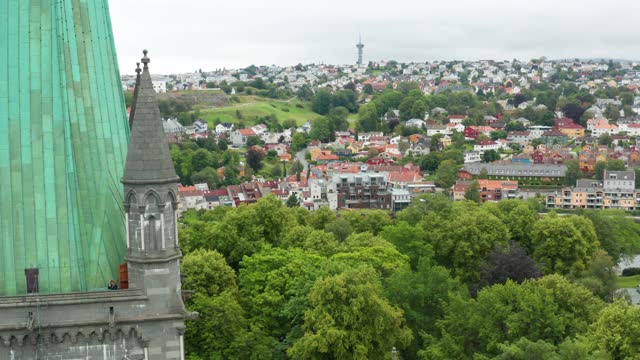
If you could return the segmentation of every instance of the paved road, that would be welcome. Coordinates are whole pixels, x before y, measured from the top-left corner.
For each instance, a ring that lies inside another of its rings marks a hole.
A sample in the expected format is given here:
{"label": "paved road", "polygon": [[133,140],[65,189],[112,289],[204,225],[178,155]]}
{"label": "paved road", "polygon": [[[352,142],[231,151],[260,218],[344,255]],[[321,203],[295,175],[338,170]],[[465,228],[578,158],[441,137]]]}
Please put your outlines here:
{"label": "paved road", "polygon": [[306,149],[303,149],[295,154],[295,159],[297,159],[303,166],[305,170],[308,166],[308,163],[306,159],[305,160]]}

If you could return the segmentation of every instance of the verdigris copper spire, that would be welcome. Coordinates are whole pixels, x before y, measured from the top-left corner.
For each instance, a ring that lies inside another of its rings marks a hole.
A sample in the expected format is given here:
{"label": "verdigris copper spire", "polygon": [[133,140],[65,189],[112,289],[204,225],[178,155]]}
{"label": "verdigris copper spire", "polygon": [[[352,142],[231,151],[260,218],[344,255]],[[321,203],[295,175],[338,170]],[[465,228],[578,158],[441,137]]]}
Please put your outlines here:
{"label": "verdigris copper spire", "polygon": [[118,264],[123,262],[126,245],[121,186],[119,182],[124,166],[129,132],[111,26],[107,0],[75,1],[43,0],[2,0],[0,6],[0,193],[0,296],[26,293],[25,269],[39,269],[39,293],[64,293],[104,288],[110,279],[118,279]]}

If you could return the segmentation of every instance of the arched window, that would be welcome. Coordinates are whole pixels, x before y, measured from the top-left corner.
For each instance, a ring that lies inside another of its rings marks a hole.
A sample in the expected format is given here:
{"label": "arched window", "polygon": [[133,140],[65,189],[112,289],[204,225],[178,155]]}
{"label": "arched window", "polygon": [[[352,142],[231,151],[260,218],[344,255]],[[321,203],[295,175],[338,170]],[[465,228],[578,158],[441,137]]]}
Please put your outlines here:
{"label": "arched window", "polygon": [[134,207],[138,205],[138,200],[135,192],[131,191],[128,195],[125,202],[125,205],[130,205],[128,206]]}
{"label": "arched window", "polygon": [[155,216],[150,215],[145,222],[145,248],[149,251],[155,251],[160,249],[159,238],[159,221],[156,220]]}
{"label": "arched window", "polygon": [[160,199],[155,192],[150,192],[145,196],[144,209],[144,225],[143,225],[145,248],[148,251],[155,251],[161,248],[160,240],[161,241],[159,210]]}
{"label": "arched window", "polygon": [[178,204],[174,193],[170,191],[167,193],[166,200],[166,204],[164,210],[164,216],[165,226],[163,230],[165,233],[165,244],[166,248],[172,248],[176,246],[178,241],[177,224],[176,209],[174,208],[174,204]]}

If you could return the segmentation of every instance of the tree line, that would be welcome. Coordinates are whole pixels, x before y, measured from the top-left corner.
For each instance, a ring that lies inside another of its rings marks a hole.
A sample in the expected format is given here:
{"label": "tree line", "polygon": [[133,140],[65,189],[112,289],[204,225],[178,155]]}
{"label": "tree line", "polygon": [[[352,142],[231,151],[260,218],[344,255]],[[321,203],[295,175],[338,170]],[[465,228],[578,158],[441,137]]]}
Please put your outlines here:
{"label": "tree line", "polygon": [[640,310],[615,296],[614,264],[640,250],[640,226],[616,210],[584,211],[572,216],[538,215],[541,206],[537,201],[508,200],[495,203],[451,202],[445,195],[425,195],[394,216],[379,210],[343,211],[335,213],[325,208],[312,212],[299,207],[288,207],[271,195],[252,205],[186,213],[180,224],[180,244],[185,254],[181,268],[186,277],[182,288],[195,291],[187,306],[201,315],[199,320],[187,324],[186,343],[190,359],[388,359],[394,346],[402,359],[624,359],[636,356],[640,335],[637,325]]}

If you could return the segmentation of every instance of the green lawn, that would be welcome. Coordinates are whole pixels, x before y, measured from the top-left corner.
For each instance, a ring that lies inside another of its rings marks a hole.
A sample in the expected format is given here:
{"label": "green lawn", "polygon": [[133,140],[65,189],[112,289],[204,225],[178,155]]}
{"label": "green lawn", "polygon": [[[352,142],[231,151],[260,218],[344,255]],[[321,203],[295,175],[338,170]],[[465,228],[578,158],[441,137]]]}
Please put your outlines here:
{"label": "green lawn", "polygon": [[617,278],[616,283],[617,288],[637,288],[640,283],[640,275],[634,275],[636,276],[623,277],[619,277]]}
{"label": "green lawn", "polygon": [[351,128],[355,128],[357,124],[358,119],[358,115],[356,114],[349,114],[347,118],[348,123]]}
{"label": "green lawn", "polygon": [[[274,114],[281,123],[286,120],[290,119],[294,119],[298,125],[304,124],[307,120],[311,120],[321,115],[312,112],[310,104],[298,100],[286,101],[269,99],[252,96],[239,96],[240,102],[229,106],[224,107],[201,110],[201,117],[212,125],[217,119],[221,122],[237,123],[241,120],[250,125],[255,118]],[[237,117],[239,111],[241,119]]]}

